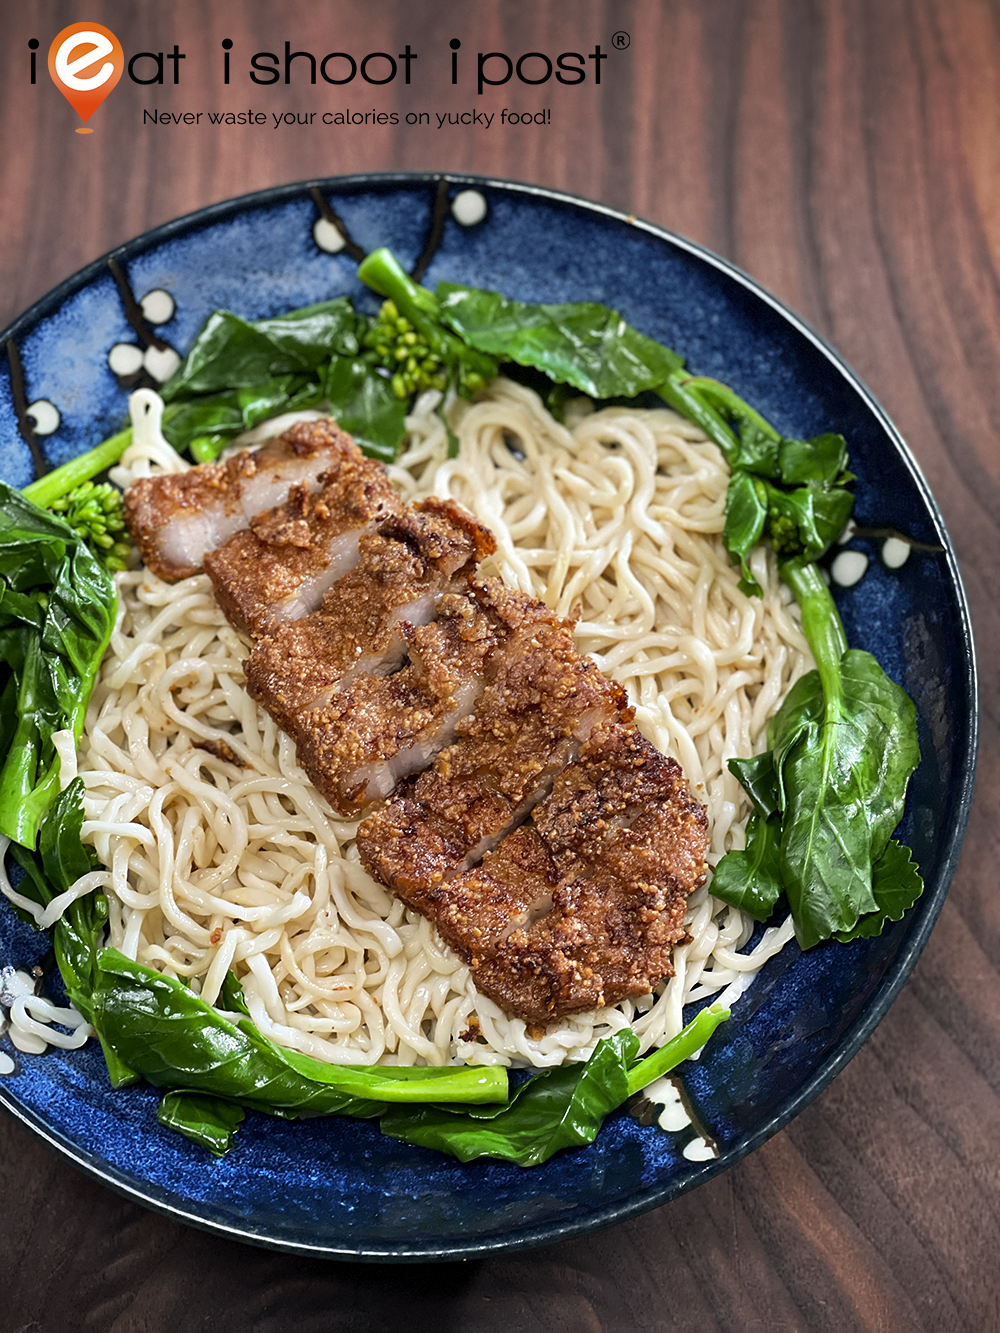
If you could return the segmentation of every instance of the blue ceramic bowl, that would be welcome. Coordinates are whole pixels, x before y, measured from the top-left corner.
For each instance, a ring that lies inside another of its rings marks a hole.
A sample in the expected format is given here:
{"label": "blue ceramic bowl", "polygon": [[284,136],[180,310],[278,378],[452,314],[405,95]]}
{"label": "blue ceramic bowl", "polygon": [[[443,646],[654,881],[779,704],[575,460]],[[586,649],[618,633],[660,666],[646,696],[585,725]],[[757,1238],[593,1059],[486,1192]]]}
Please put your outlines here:
{"label": "blue ceramic bowl", "polygon": [[[736,269],[688,242],[600,207],[542,189],[471,178],[388,175],[306,182],[227,202],[159,228],[112,255],[136,299],[161,288],[172,294],[177,311],[156,333],[183,354],[210,310],[223,306],[255,319],[345,292],[374,310],[349,252],[325,253],[313,239],[320,199],[331,205],[364,251],[386,244],[410,267],[432,242],[426,278],[491,287],[527,301],[593,299],[613,305],[636,327],[682,352],[694,372],[724,379],[790,436],[840,430],[849,440],[860,524],[900,530],[942,552],[914,552],[901,570],[886,569],[874,543],[854,542],[872,556],[867,576],[837,598],[851,644],[870,649],[918,705],[922,761],[912,783],[901,837],[914,848],[928,886],[916,908],[878,939],[799,952],[793,945],[768,964],[686,1079],[693,1104],[721,1150],[716,1161],[691,1163],[683,1155],[684,1137],[615,1113],[590,1148],[563,1153],[532,1171],[496,1163],[467,1165],[383,1137],[375,1125],[338,1118],[289,1123],[251,1113],[230,1156],[219,1161],[156,1123],[157,1096],[150,1087],[111,1092],[97,1047],[17,1059],[16,1073],[0,1080],[0,1103],[76,1164],[139,1202],[217,1232],[294,1252],[365,1259],[408,1260],[464,1257],[548,1242],[597,1228],[657,1206],[724,1170],[773,1134],[812,1099],[858,1050],[897,994],[928,937],[954,872],[970,803],[976,742],[976,701],[973,651],[966,605],[951,546],[926,484],[890,421],[855,375],[815,334]],[[40,301],[5,333],[19,351],[24,383],[21,405],[47,399],[60,411],[60,427],[39,442],[56,465],[115,431],[126,416],[126,390],[107,366],[112,345],[140,343],[107,260],[99,260]],[[20,487],[33,477],[31,453],[19,432],[14,388],[7,364],[0,367],[0,476]],[[47,943],[1,905],[0,964],[33,965]],[[447,209],[447,197],[472,187],[485,198],[486,216],[473,226],[460,225]]]}

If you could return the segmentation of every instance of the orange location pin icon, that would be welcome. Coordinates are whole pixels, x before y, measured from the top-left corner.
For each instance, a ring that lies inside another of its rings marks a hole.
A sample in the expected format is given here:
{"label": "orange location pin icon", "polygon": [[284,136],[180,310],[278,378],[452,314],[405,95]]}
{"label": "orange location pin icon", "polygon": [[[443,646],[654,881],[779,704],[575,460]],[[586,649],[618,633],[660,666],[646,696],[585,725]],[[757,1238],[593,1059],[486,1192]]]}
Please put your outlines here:
{"label": "orange location pin icon", "polygon": [[110,30],[95,22],[80,22],[64,28],[51,43],[48,56],[48,68],[53,81],[84,121],[88,120],[118,83],[124,70],[125,60],[121,44]]}

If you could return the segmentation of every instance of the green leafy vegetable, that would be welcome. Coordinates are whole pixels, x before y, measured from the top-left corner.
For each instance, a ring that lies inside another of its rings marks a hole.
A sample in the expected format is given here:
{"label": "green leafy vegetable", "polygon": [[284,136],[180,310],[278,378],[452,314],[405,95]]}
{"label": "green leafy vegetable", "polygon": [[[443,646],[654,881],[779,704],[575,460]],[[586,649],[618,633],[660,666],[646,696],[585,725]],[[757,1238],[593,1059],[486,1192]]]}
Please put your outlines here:
{"label": "green leafy vegetable", "polygon": [[780,796],[772,751],[767,751],[759,755],[744,759],[735,757],[729,761],[730,770],[737,776],[751,800],[756,813],[766,818],[775,814],[779,810]]}
{"label": "green leafy vegetable", "polygon": [[[216,311],[209,317],[180,368],[160,391],[166,403],[162,427],[165,438],[179,452],[189,451],[195,462],[213,461],[232,439],[268,419],[284,413],[320,406],[331,389],[349,396],[332,404],[332,413],[356,434],[366,452],[391,462],[404,434],[405,405],[393,403],[389,384],[374,368],[374,353],[366,353],[359,376],[336,377],[334,367],[354,364],[361,355],[361,339],[372,321],[355,313],[349,297],[341,297],[266,320],[250,322],[226,311]],[[39,505],[48,505],[119,460],[133,438],[130,426],[110,439],[27,487],[23,493]]]}
{"label": "green leafy vegetable", "polygon": [[274,1114],[337,1113],[363,1118],[380,1117],[384,1133],[452,1153],[464,1161],[483,1155],[498,1156],[528,1166],[545,1160],[559,1149],[592,1142],[607,1114],[632,1094],[699,1050],[728,1013],[717,1006],[701,1012],[676,1039],[636,1064],[638,1040],[630,1028],[600,1042],[587,1064],[552,1069],[523,1083],[508,1100],[506,1071],[494,1068],[343,1067],[327,1065],[269,1042],[248,1019],[238,985],[230,974],[221,999],[233,1008],[228,1015],[205,1003],[183,984],[105,949],[98,955],[98,981],[94,998],[95,1019],[105,1045],[123,1064],[134,1068],[156,1086],[174,1089],[161,1106],[160,1119],[217,1153],[227,1150],[238,1121],[234,1103]]}
{"label": "green leafy vegetable", "polygon": [[20,863],[32,881],[25,895],[44,906],[78,879],[95,868],[97,863],[91,849],[80,842],[84,811],[82,802],[84,785],[82,778],[76,778],[58,795],[43,825],[36,852],[16,845],[14,849]]}
{"label": "green leafy vegetable", "polygon": [[853,477],[849,472],[846,442],[842,435],[829,433],[820,435],[808,441],[785,439],[781,441],[778,458],[778,474],[783,482],[789,485],[816,483],[840,485]]}
{"label": "green leafy vegetable", "polygon": [[113,949],[103,949],[98,956],[99,976],[94,998],[95,1019],[102,1038],[121,1060],[155,1085],[226,1098],[265,1111],[340,1113],[368,1119],[381,1113],[386,1103],[439,1101],[482,1102],[507,1100],[506,1071],[489,1068],[360,1067],[329,1065],[271,1043],[245,1016],[232,1020],[194,994],[185,984],[130,960]]}
{"label": "green leafy vegetable", "polygon": [[[348,297],[297,310],[274,319],[249,322],[223,310],[211,314],[181,367],[161,391],[168,405],[164,415],[164,435],[177,451],[189,449],[196,462],[215,459],[231,438],[276,415],[329,402],[330,412],[367,453],[384,461],[394,460],[405,433],[406,402],[398,396],[376,350],[362,348],[363,338],[371,345],[371,320],[355,313]],[[387,362],[397,374],[400,367],[393,348],[386,348]]]}
{"label": "green leafy vegetable", "polygon": [[912,907],[922,893],[924,885],[909,848],[891,839],[880,858],[875,862],[872,872],[872,891],[877,910],[872,914],[860,918],[856,926],[850,931],[839,932],[837,938],[846,944],[854,939],[878,936],[887,921],[899,921],[907,910]]}
{"label": "green leafy vegetable", "polygon": [[[761,591],[748,566],[747,555],[761,539],[767,539],[781,559],[798,558],[814,562],[826,552],[846,525],[853,506],[853,496],[844,484],[852,478],[846,470],[846,446],[840,435],[822,435],[811,441],[783,440],[774,435],[771,451],[744,447],[743,436],[734,454],[733,472],[726,500],[726,520],[722,542],[741,567],[741,589],[750,596]],[[762,437],[758,425],[752,421],[749,429],[755,441]]]}
{"label": "green leafy vegetable", "polygon": [[850,516],[853,505],[853,494],[841,487],[829,487],[815,482],[789,489],[765,481],[768,505],[765,533],[770,536],[773,548],[781,557],[802,556],[807,561],[814,561],[821,557],[842,531]]}
{"label": "green leafy vegetable", "polygon": [[0,833],[33,850],[41,821],[58,795],[59,762],[51,738],[56,731],[68,730],[79,740],[89,698],[114,622],[116,596],[112,578],[78,535],[60,518],[40,510],[7,485],[0,482],[0,697],[13,704],[13,716],[3,731],[7,746],[0,772]]}
{"label": "green leafy vegetable", "polygon": [[753,813],[747,823],[745,849],[728,852],[718,864],[712,882],[712,895],[747,912],[757,921],[767,921],[785,890],[781,872],[780,849],[781,817],[768,819]]}
{"label": "green leafy vegetable", "polygon": [[249,322],[227,311],[215,311],[207,320],[181,366],[160,391],[165,402],[228,389],[255,389],[281,376],[314,372],[334,355],[356,355],[359,350],[357,319],[349,298],[340,297],[330,301],[298,309],[275,318]]}
{"label": "green leafy vegetable", "polygon": [[558,384],[568,385],[597,399],[631,398],[650,389],[704,428],[724,452],[734,473],[727,498],[724,543],[741,567],[741,585],[748,594],[761,591],[747,564],[750,551],[765,536],[784,557],[820,558],[848,521],[853,501],[848,489],[846,444],[841,436],[827,433],[807,442],[783,438],[766,420],[723,383],[686,374],[681,357],[629,326],[616,311],[598,303],[528,304],[497,293],[449,283],[440,283],[436,295],[412,282],[386,250],[367,257],[358,274],[375,289],[392,297],[396,307],[421,330],[424,346],[434,347],[431,330],[445,326],[469,347],[503,361],[534,368]]}
{"label": "green leafy vegetable", "polygon": [[189,449],[196,462],[212,461],[234,437],[264,421],[282,413],[316,406],[323,401],[325,394],[318,372],[311,375],[287,374],[252,387],[232,388],[170,404],[164,413],[162,427],[165,438],[179,453]]}
{"label": "green leafy vegetable", "polygon": [[849,649],[840,660],[840,689],[835,693],[820,686],[819,672],[811,673],[795,686],[769,731],[782,798],[781,870],[803,948],[840,930],[852,930],[860,915],[877,909],[871,888],[872,868],[901,817],[907,782],[919,762],[913,705],[902,689],[889,680],[871,654]]}
{"label": "green leafy vegetable", "polygon": [[702,428],[708,436],[717,444],[732,467],[740,449],[740,440],[724,414],[719,412],[709,399],[708,392],[717,382],[691,376],[680,370],[671,375],[656,391],[673,409]]}
{"label": "green leafy vegetable", "polygon": [[184,1135],[217,1156],[221,1156],[231,1149],[237,1129],[245,1117],[245,1112],[239,1104],[228,1100],[185,1091],[174,1091],[166,1094],[161,1100],[157,1115],[159,1123]]}
{"label": "green leafy vegetable", "polygon": [[392,459],[402,438],[404,409],[393,403],[391,421],[383,399],[393,399],[390,387],[368,363],[360,360],[361,339],[371,321],[355,313],[349,297],[341,297],[271,319],[249,322],[227,311],[213,311],[181,366],[161,392],[168,406],[164,414],[164,435],[178,452],[188,448],[197,462],[213,460],[229,440],[261,422],[282,413],[317,406],[332,392],[331,411],[347,429],[356,429],[360,446],[380,457]]}
{"label": "green leafy vegetable", "polygon": [[480,1157],[503,1158],[526,1168],[544,1162],[560,1149],[586,1145],[595,1139],[607,1115],[635,1093],[701,1049],[719,1023],[729,1016],[729,1011],[716,1006],[702,1011],[678,1036],[641,1061],[635,1062],[639,1037],[627,1027],[598,1042],[587,1063],[560,1066],[535,1075],[517,1088],[505,1108],[468,1108],[458,1114],[440,1106],[411,1109],[390,1108],[379,1121],[383,1133],[425,1147],[438,1149],[467,1162]]}
{"label": "green leafy vegetable", "polygon": [[385,462],[393,462],[405,434],[406,404],[396,396],[389,380],[380,375],[366,361],[339,356],[333,360],[327,370],[325,383],[331,411],[343,429],[352,434],[366,453]]}
{"label": "green leafy vegetable", "polygon": [[638,1036],[628,1028],[601,1040],[586,1064],[561,1066],[535,1076],[517,1088],[508,1108],[486,1120],[471,1115],[456,1116],[433,1106],[405,1112],[390,1110],[381,1116],[380,1129],[389,1136],[449,1153],[465,1163],[483,1155],[512,1161],[524,1167],[540,1164],[562,1148],[581,1146],[592,1142],[608,1113],[628,1098],[627,1066],[638,1050]]}
{"label": "green leafy vegetable", "polygon": [[769,539],[802,613],[803,629],[819,668],[796,684],[769,729],[767,756],[729,762],[755,803],[744,850],[728,852],[715,871],[712,894],[766,921],[782,897],[788,901],[802,948],[834,936],[842,940],[875,934],[916,900],[923,886],[915,866],[886,851],[891,832],[901,818],[908,781],[919,760],[914,705],[869,654],[848,651],[838,612],[814,562],[827,551],[847,523],[853,507],[846,442],[839,434],[825,433],[807,441],[785,438],[725,385],[675,374],[659,391],[670,404],[699,423],[724,451],[732,469],[725,510],[724,545],[741,568],[740,588],[749,595],[762,592],[747,562],[756,543]]}
{"label": "green leafy vegetable", "polygon": [[[769,754],[748,761],[730,760],[731,770],[743,781],[755,804],[745,851],[731,852],[718,864],[712,894],[749,911],[760,921],[768,918],[782,891],[788,899],[800,945],[805,948],[831,936],[856,938],[859,920],[869,920],[862,933],[874,934],[916,899],[919,876],[907,859],[905,865],[894,852],[879,871],[892,832],[901,818],[908,782],[919,761],[915,707],[904,691],[887,677],[870,653],[847,649],[837,609],[814,564],[792,561],[782,568],[802,610],[803,628],[818,666],[794,685],[768,728]],[[881,882],[883,910],[875,895],[876,880]]]}
{"label": "green leafy vegetable", "polygon": [[[87,895],[71,905],[71,910],[63,914],[53,931],[53,944],[63,982],[70,1000],[89,1021],[93,1021],[92,998],[95,978],[96,950],[108,917],[107,901],[102,893]],[[91,849],[81,842],[84,785],[82,779],[76,778],[59,796],[42,826],[38,847],[42,869],[49,884],[60,893],[64,892],[77,880],[97,867],[98,862]]]}
{"label": "green leafy vegetable", "polygon": [[504,360],[535,367],[556,381],[567,383],[593,398],[632,397],[648,389],[656,389],[683,364],[676,354],[630,327],[617,312],[593,302],[531,305],[507,298],[498,293],[443,283],[437,289],[442,320],[470,346]]}
{"label": "green leafy vegetable", "polygon": [[748,565],[748,555],[761,539],[768,516],[768,490],[766,482],[747,472],[735,472],[732,477],[726,494],[723,542],[730,555],[736,557],[741,567],[741,590],[760,589]]}
{"label": "green leafy vegetable", "polygon": [[733,472],[727,498],[723,544],[741,568],[741,590],[749,595],[762,593],[746,562],[750,551],[761,539],[769,540],[780,557],[815,561],[823,555],[843,529],[851,513],[853,497],[845,485],[854,478],[847,468],[847,447],[842,435],[826,433],[805,441],[782,437],[766,420],[725,385],[711,379],[691,377],[676,371],[657,391],[670,405],[700,425],[723,451]]}

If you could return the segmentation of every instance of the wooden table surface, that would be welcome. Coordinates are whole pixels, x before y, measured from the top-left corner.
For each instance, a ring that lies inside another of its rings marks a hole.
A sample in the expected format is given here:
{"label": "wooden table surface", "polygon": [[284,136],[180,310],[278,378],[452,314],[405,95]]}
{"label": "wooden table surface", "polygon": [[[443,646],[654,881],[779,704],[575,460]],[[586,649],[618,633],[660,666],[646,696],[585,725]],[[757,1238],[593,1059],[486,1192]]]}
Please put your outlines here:
{"label": "wooden table surface", "polygon": [[[0,1119],[0,1327],[4,1330],[197,1330],[527,1330],[1000,1329],[1000,896],[997,892],[1000,599],[1000,9],[995,0],[588,0],[286,2],[167,0],[156,6],[26,0],[4,6],[0,50],[3,141],[0,243],[0,324],[92,258],[154,224],[251,189],[313,176],[392,168],[477,171],[568,189],[679,231],[734,261],[818,327],[871,386],[907,438],[940,504],[959,553],[976,629],[984,699],[977,796],[961,864],[938,925],[910,981],[870,1041],[832,1085],[787,1128],[730,1172],[668,1206],[598,1234],[492,1261],[400,1269],[293,1259],[214,1238],[145,1211],[79,1174],[12,1120]],[[413,82],[353,93],[380,110],[552,109],[550,126],[472,127],[251,128],[142,127],[142,108],[303,110],[351,105],[344,89],[248,84],[248,53],[282,49],[286,37],[300,50],[417,51]],[[56,31],[83,16],[110,25],[128,53],[180,49],[187,55],[178,87],[120,86],[86,135],[44,73],[44,55]],[[601,86],[496,89],[477,97],[472,76],[475,51],[609,50],[616,30],[630,34],[630,49],[608,56]],[[449,83],[448,40],[458,36],[467,61],[457,86]],[[233,84],[220,85],[220,40],[234,40]],[[41,39],[39,83],[29,84],[27,39]]]}

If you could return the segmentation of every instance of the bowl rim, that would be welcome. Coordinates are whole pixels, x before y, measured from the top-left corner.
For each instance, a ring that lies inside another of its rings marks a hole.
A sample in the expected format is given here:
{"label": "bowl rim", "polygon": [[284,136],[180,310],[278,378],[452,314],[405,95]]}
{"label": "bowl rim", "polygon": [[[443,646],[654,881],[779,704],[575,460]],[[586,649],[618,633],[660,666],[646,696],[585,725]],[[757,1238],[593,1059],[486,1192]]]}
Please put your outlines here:
{"label": "bowl rim", "polygon": [[632,227],[700,260],[760,299],[812,344],[860,397],[899,454],[930,514],[942,546],[956,605],[956,635],[963,649],[962,662],[955,665],[956,683],[967,699],[956,744],[963,756],[950,785],[957,796],[957,816],[945,842],[936,883],[926,889],[917,909],[920,915],[866,1007],[822,1063],[756,1130],[698,1169],[576,1219],[525,1227],[512,1233],[440,1246],[311,1243],[287,1239],[203,1216],[171,1201],[169,1190],[141,1184],[55,1131],[0,1083],[0,1106],[79,1169],[127,1198],[157,1212],[217,1235],[285,1253],[351,1261],[412,1263],[477,1258],[559,1242],[624,1221],[666,1203],[729,1169],[783,1128],[825,1088],[867,1041],[898,995],[927,942],[955,874],[969,818],[977,762],[979,713],[976,656],[967,598],[950,536],[921,468],[876,396],[822,335],[736,265],[703,246],[668,229],[575,194],[535,184],[463,172],[389,171],[313,178],[274,186],[220,201],[154,227],[86,265],[37,300],[0,333],[0,345],[18,337],[106,271],[109,259],[129,260],[174,237],[241,212],[308,196],[309,190],[340,191],[363,187],[451,185],[495,190],[574,207]]}

